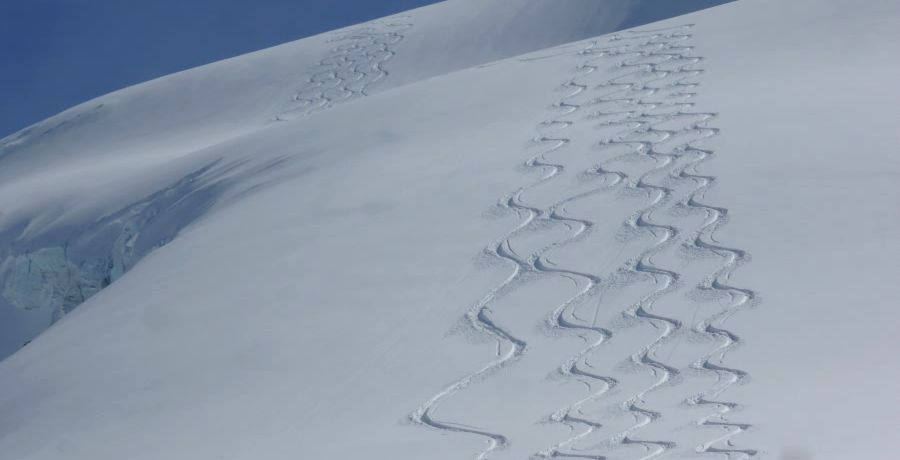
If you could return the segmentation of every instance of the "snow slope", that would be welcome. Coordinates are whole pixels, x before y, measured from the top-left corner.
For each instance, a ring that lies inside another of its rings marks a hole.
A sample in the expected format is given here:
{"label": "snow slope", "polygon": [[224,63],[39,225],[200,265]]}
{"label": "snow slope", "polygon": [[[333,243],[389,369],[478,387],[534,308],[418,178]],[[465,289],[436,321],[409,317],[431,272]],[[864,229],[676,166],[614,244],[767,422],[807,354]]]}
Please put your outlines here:
{"label": "snow slope", "polygon": [[[253,186],[258,170],[279,159],[249,160],[249,153],[216,147],[312,110],[359,96],[525,52],[596,35],[651,19],[661,13],[653,0],[621,0],[606,2],[573,0],[563,9],[549,1],[457,1],[437,4],[402,15],[306,39],[165,77],[87,102],[0,141],[0,188],[0,240],[12,243],[0,247],[5,266],[0,267],[0,284],[5,292],[0,301],[0,357],[8,355],[82,301],[118,277],[148,251],[172,238],[181,228],[203,214],[218,195]],[[169,216],[167,221],[156,221],[157,214]],[[228,186],[223,182],[225,169],[229,171]],[[192,179],[203,175],[203,185]],[[705,0],[692,7],[715,3]],[[247,177],[248,184],[233,176]],[[221,167],[209,172],[214,162]]]}
{"label": "snow slope", "polygon": [[[897,95],[900,4],[890,1],[744,0],[606,36],[642,8],[641,2],[572,3],[522,2],[448,2],[159,79],[94,100],[2,141],[0,160],[0,236],[3,240],[3,347],[40,330],[54,314],[62,320],[0,364],[0,453],[11,459],[306,458],[679,458],[894,459],[891,435],[900,424],[899,373],[894,363],[899,241]],[[473,10],[494,21],[471,20]]]}

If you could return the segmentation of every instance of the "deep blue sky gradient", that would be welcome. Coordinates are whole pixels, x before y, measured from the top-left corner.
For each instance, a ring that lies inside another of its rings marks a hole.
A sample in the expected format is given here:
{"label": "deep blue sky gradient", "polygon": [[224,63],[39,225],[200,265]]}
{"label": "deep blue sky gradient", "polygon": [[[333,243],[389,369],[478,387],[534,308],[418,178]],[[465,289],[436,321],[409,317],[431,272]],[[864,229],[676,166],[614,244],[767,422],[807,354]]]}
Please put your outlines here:
{"label": "deep blue sky gradient", "polygon": [[0,138],[82,102],[109,92],[167,74],[341,27],[436,2],[431,0],[47,0],[0,0]]}

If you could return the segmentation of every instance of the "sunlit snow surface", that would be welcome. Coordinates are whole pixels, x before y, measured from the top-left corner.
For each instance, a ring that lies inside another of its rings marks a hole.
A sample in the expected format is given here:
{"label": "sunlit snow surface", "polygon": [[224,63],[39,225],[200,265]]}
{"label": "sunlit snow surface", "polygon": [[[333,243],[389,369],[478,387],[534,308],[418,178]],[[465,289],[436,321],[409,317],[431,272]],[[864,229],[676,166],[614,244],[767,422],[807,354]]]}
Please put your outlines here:
{"label": "sunlit snow surface", "polygon": [[83,104],[0,142],[1,346],[14,351],[56,317],[61,321],[0,364],[0,453],[12,459],[565,458],[697,458],[890,459],[898,420],[900,373],[894,364],[899,235],[897,135],[900,67],[896,60],[900,6],[893,2],[746,0],[608,35],[641,8],[640,3],[448,2],[154,80]]}

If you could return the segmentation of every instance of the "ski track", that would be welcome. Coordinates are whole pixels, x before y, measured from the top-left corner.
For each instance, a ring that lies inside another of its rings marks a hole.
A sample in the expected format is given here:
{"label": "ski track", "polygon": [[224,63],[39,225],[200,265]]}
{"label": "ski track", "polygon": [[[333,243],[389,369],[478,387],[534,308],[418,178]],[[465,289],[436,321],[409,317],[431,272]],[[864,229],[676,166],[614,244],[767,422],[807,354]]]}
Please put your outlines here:
{"label": "ski track", "polygon": [[[603,445],[639,445],[646,451],[641,460],[656,458],[677,445],[671,440],[638,439],[637,432],[664,415],[644,406],[646,395],[671,381],[680,371],[655,357],[656,350],[683,327],[680,321],[653,312],[654,303],[677,288],[681,274],[654,264],[652,258],[688,235],[687,230],[655,221],[654,213],[672,205],[705,213],[708,219],[683,243],[692,251],[710,252],[727,260],[725,264],[696,288],[711,298],[730,297],[730,307],[694,325],[694,331],[717,341],[718,346],[692,364],[692,368],[717,375],[716,385],[686,401],[691,406],[711,406],[715,411],[697,422],[700,426],[725,428],[728,432],[697,447],[695,451],[747,458],[757,455],[755,450],[734,448],[730,438],[751,428],[749,424],[729,422],[725,416],[739,406],[735,403],[716,400],[729,386],[744,379],[748,373],[722,365],[725,355],[741,341],[722,325],[728,317],[757,298],[755,292],[728,284],[732,273],[750,258],[746,252],[719,244],[714,234],[727,220],[727,209],[705,204],[701,201],[716,179],[696,172],[699,165],[713,156],[713,152],[695,147],[694,142],[719,134],[717,129],[706,127],[718,114],[690,112],[696,84],[688,80],[703,72],[692,67],[703,59],[690,55],[694,48],[679,43],[691,38],[690,25],[665,29],[625,32],[608,39],[612,46],[600,47],[595,41],[575,54],[585,60],[576,68],[578,75],[561,84],[569,92],[553,106],[559,114],[539,124],[535,141],[547,147],[524,163],[543,172],[540,178],[501,199],[500,206],[521,216],[519,224],[489,246],[487,254],[512,266],[512,273],[472,306],[464,317],[473,329],[497,341],[497,357],[478,370],[448,385],[408,416],[413,423],[442,431],[474,435],[487,439],[486,447],[475,455],[475,460],[487,459],[491,453],[508,445],[509,438],[501,433],[436,418],[437,406],[470,385],[514,363],[526,353],[528,344],[492,319],[491,304],[531,276],[563,276],[578,286],[575,294],[552,311],[546,323],[550,330],[574,332],[588,345],[557,368],[557,374],[580,381],[588,390],[589,395],[549,415],[548,421],[568,425],[572,436],[537,453],[531,458],[567,458],[606,459],[603,455],[573,448],[575,444],[603,426],[586,415],[580,408],[609,392],[619,381],[591,370],[586,359],[612,337],[611,330],[598,326],[596,315],[590,324],[575,315],[571,308],[579,302],[598,295],[607,283],[641,279],[653,281],[658,287],[622,313],[662,331],[657,337],[628,358],[658,379],[619,405],[634,417],[635,425],[609,438]],[[631,232],[648,234],[657,240],[618,270],[609,281],[597,275],[558,266],[548,260],[546,253],[589,237],[595,222],[566,215],[566,205],[591,195],[614,189],[621,185],[651,197],[651,202],[624,223]],[[560,175],[566,166],[547,158],[572,142],[561,133],[575,123],[571,116],[588,106],[575,100],[593,88],[583,80],[600,68],[593,63],[603,56],[622,56],[617,68],[631,70],[592,87],[605,93],[591,102],[595,107],[625,105],[628,109],[597,111],[593,117],[622,117],[599,125],[624,129],[598,143],[601,149],[624,145],[633,149],[631,153],[611,159],[582,174],[602,178],[600,185],[540,209],[523,201],[522,194]],[[539,220],[559,222],[573,231],[567,238],[553,242],[526,256],[516,253],[509,243],[513,237],[531,230]],[[654,165],[634,179],[608,166],[633,154],[654,160]],[[676,201],[676,189],[666,186],[666,179],[694,182],[695,188]],[[686,118],[680,129],[662,129],[657,126]],[[667,153],[659,148],[675,142]],[[667,96],[654,98],[660,92]]]}
{"label": "ski track", "polygon": [[[497,358],[475,372],[464,377],[450,385],[424,403],[409,416],[414,423],[441,430],[478,435],[488,440],[487,446],[475,456],[476,460],[487,458],[491,452],[506,446],[509,441],[505,435],[436,419],[433,415],[440,403],[473,383],[511,364],[522,356],[527,350],[527,343],[494,322],[491,316],[490,305],[501,296],[513,289],[529,275],[545,275],[564,276],[574,281],[583,280],[584,285],[578,296],[591,291],[600,280],[595,275],[556,267],[544,259],[543,254],[552,249],[577,241],[588,233],[593,223],[589,221],[564,216],[558,211],[564,203],[559,203],[544,210],[527,204],[521,198],[524,193],[560,175],[565,166],[548,160],[547,156],[565,147],[570,142],[569,138],[553,134],[569,127],[574,123],[566,118],[582,109],[580,105],[571,101],[587,90],[588,86],[580,83],[577,77],[563,83],[562,87],[570,91],[552,107],[560,114],[539,124],[534,142],[547,147],[525,162],[525,166],[543,171],[540,178],[501,199],[499,204],[503,209],[514,212],[522,218],[519,224],[505,235],[491,244],[485,251],[491,256],[513,266],[513,271],[502,283],[492,289],[467,312],[466,319],[469,325],[477,331],[492,337],[498,342]],[[577,229],[569,237],[546,246],[527,257],[522,257],[511,248],[510,239],[519,234],[533,229],[532,225],[540,219],[561,223],[571,229]],[[580,76],[588,75],[597,69],[583,64],[577,70]],[[502,352],[505,344],[507,349],[506,353]]]}
{"label": "ski track", "polygon": [[[720,345],[694,363],[692,368],[717,374],[717,384],[712,388],[689,399],[687,404],[714,406],[716,412],[698,421],[699,426],[723,426],[728,432],[697,447],[695,451],[747,458],[757,455],[755,450],[734,448],[730,438],[750,428],[749,424],[729,422],[724,416],[738,406],[734,403],[713,400],[731,385],[746,377],[746,372],[720,365],[726,353],[740,342],[738,337],[720,325],[739,308],[749,304],[757,297],[753,291],[728,285],[729,276],[749,258],[745,251],[720,245],[713,234],[726,221],[727,209],[704,204],[700,200],[715,181],[715,177],[698,175],[697,167],[712,156],[714,152],[693,147],[694,141],[719,134],[717,129],[705,127],[717,114],[690,112],[691,102],[672,103],[651,101],[651,96],[665,89],[670,90],[669,98],[688,99],[697,94],[689,91],[698,85],[684,81],[702,72],[691,67],[703,59],[687,54],[694,49],[688,46],[678,46],[678,42],[691,38],[690,26],[652,31],[634,31],[612,37],[610,41],[642,40],[634,49],[614,47],[596,50],[602,55],[627,55],[636,56],[619,63],[619,67],[639,69],[635,72],[614,78],[598,87],[614,90],[597,100],[599,105],[623,103],[632,105],[634,109],[602,112],[600,116],[625,116],[624,120],[607,122],[605,126],[632,126],[631,132],[658,137],[656,141],[638,140],[619,135],[601,142],[601,146],[623,144],[635,146],[637,152],[656,160],[656,166],[631,183],[625,173],[608,170],[601,165],[591,172],[598,174],[613,174],[629,187],[647,192],[653,198],[650,204],[626,222],[630,228],[643,230],[658,239],[624,269],[633,274],[651,278],[660,287],[627,310],[624,314],[644,321],[663,332],[629,358],[635,364],[649,369],[657,381],[625,401],[620,407],[634,416],[637,424],[607,440],[608,444],[641,445],[647,454],[642,459],[652,459],[675,447],[673,440],[636,440],[635,432],[661,417],[661,413],[641,407],[647,394],[671,381],[680,371],[654,358],[655,351],[683,326],[679,321],[652,313],[653,303],[674,289],[680,278],[677,272],[653,265],[652,256],[673,244],[682,230],[674,226],[656,223],[652,214],[673,200],[674,189],[651,182],[653,176],[667,171],[670,178],[695,181],[697,187],[676,205],[706,213],[707,219],[688,244],[689,249],[711,252],[727,260],[726,264],[698,287],[701,292],[728,295],[731,300],[729,309],[695,325],[694,330],[718,340]],[[572,445],[600,427],[598,422],[571,416],[572,411],[582,415],[579,407],[607,392],[615,382],[612,378],[579,371],[577,366],[611,335],[605,334],[601,340],[594,343],[564,364],[561,369],[564,375],[591,377],[603,383],[603,389],[557,412],[551,419],[572,425],[574,421],[585,426],[586,430],[534,456],[539,457],[606,458],[602,455],[579,451],[563,452],[562,448]],[[668,154],[657,150],[656,146],[685,133],[695,133],[700,137],[677,145]],[[659,129],[654,126],[682,117],[701,119],[677,131]],[[563,316],[559,310],[553,314],[554,327],[573,328],[558,320]],[[664,70],[666,61],[685,62],[674,69]],[[668,80],[674,78],[666,87],[650,86],[655,81]],[[668,109],[669,113],[646,113],[659,108]],[[692,158],[682,166],[676,167],[681,158]],[[633,76],[642,74],[648,77],[629,80]]]}
{"label": "ski track", "polygon": [[[634,275],[649,276],[658,282],[658,277],[665,278],[661,288],[645,297],[625,313],[657,326],[661,323],[664,331],[658,339],[631,357],[632,361],[650,368],[654,375],[661,374],[660,380],[651,387],[634,396],[623,404],[624,408],[635,416],[639,423],[615,439],[623,444],[639,444],[649,451],[656,447],[654,454],[644,458],[651,458],[671,447],[673,443],[666,441],[637,441],[628,436],[631,432],[659,417],[658,413],[640,408],[638,404],[646,393],[668,381],[678,371],[652,358],[654,348],[680,326],[677,321],[650,313],[654,301],[669,291],[678,278],[678,273],[653,266],[651,256],[669,245],[678,231],[675,227],[652,223],[652,213],[664,204],[673,191],[663,186],[653,185],[647,181],[652,175],[668,169],[676,162],[675,156],[654,151],[653,142],[628,139],[628,134],[661,134],[661,140],[673,134],[652,128],[654,123],[641,120],[634,110],[601,113],[604,116],[626,116],[625,120],[603,123],[607,126],[623,126],[625,130],[600,143],[601,147],[623,144],[634,147],[636,153],[652,158],[657,165],[643,174],[635,181],[631,181],[625,172],[607,170],[601,164],[591,173],[603,175],[613,174],[616,179],[612,185],[621,183],[654,197],[649,205],[625,223],[633,228],[647,231],[658,239],[657,243],[646,250],[625,270]],[[535,458],[606,458],[598,454],[589,454],[584,451],[562,451],[603,426],[599,423],[583,418],[582,405],[603,395],[617,383],[614,379],[587,372],[578,366],[580,362],[586,364],[586,358],[612,335],[605,329],[599,338],[560,367],[559,372],[565,376],[586,377],[603,383],[601,390],[592,393],[587,397],[554,413],[549,419],[567,424],[572,432],[576,432],[574,423],[585,425],[585,430],[534,455]],[[641,69],[610,79],[596,87],[610,90],[596,101],[596,105],[623,103],[641,106],[655,107],[635,98],[642,93],[654,94],[657,90],[648,86],[650,82],[665,78],[671,72],[656,72],[656,64],[641,64],[627,58],[618,63],[617,67]],[[658,43],[659,34],[652,34],[650,39],[635,49],[627,46],[590,49],[586,53],[602,56],[659,56],[659,51],[646,51],[655,47],[667,49],[665,41]],[[551,316],[550,323],[553,328],[576,330],[598,329],[595,324],[588,328],[575,322],[565,321],[564,313],[575,301],[571,301],[559,307]],[[655,77],[659,78],[646,78],[628,81],[633,76],[647,74]],[[578,199],[586,194],[579,194],[569,200]],[[662,121],[668,121],[668,117],[656,116]],[[619,41],[615,35],[610,42]],[[590,390],[590,383],[584,382]]]}
{"label": "ski track", "polygon": [[351,31],[338,34],[327,42],[340,44],[331,50],[329,55],[318,63],[317,68],[283,110],[275,117],[275,121],[285,121],[302,117],[319,110],[325,109],[336,103],[354,98],[368,95],[367,91],[370,87],[388,76],[388,72],[383,68],[384,64],[396,55],[395,46],[405,38],[403,33],[413,26],[408,15],[368,23]]}
{"label": "ski track", "polygon": [[[715,178],[696,174],[696,165],[709,159],[714,153],[706,150],[693,149],[698,155],[698,159],[690,170],[681,171],[681,176],[695,180],[700,184],[697,191],[683,204],[687,207],[704,211],[709,218],[694,236],[690,247],[711,252],[725,258],[728,262],[698,287],[701,292],[726,294],[729,298],[728,308],[696,324],[693,330],[720,341],[717,347],[692,364],[692,368],[716,374],[717,382],[713,387],[688,399],[687,404],[694,406],[711,406],[715,411],[697,422],[702,426],[717,426],[727,429],[726,433],[697,447],[697,452],[725,454],[728,458],[748,459],[758,454],[756,450],[735,448],[730,438],[750,429],[752,425],[727,421],[727,414],[738,408],[736,403],[716,400],[732,385],[740,382],[749,376],[747,372],[738,369],[726,367],[722,364],[727,353],[741,343],[741,338],[723,327],[723,323],[741,309],[752,305],[757,299],[757,294],[752,290],[731,286],[728,279],[743,264],[749,261],[749,255],[741,249],[723,246],[715,238],[715,231],[727,222],[728,209],[705,204],[700,201],[707,190],[714,184]],[[716,446],[724,443],[724,447]]]}

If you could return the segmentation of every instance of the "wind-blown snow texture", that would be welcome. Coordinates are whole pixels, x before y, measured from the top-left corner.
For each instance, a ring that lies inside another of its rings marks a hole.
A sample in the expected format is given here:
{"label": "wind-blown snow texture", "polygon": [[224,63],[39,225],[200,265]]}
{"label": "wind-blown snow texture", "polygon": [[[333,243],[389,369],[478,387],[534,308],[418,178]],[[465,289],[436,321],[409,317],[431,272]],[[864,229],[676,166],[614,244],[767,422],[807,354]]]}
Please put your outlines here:
{"label": "wind-blown snow texture", "polygon": [[447,2],[173,75],[98,98],[0,141],[1,347],[11,353],[57,318],[54,326],[0,363],[0,453],[12,459],[565,458],[622,459],[681,458],[892,459],[891,435],[900,424],[894,326],[900,241],[897,91],[900,5],[890,1],[746,0],[606,35],[640,14],[646,2]]}

